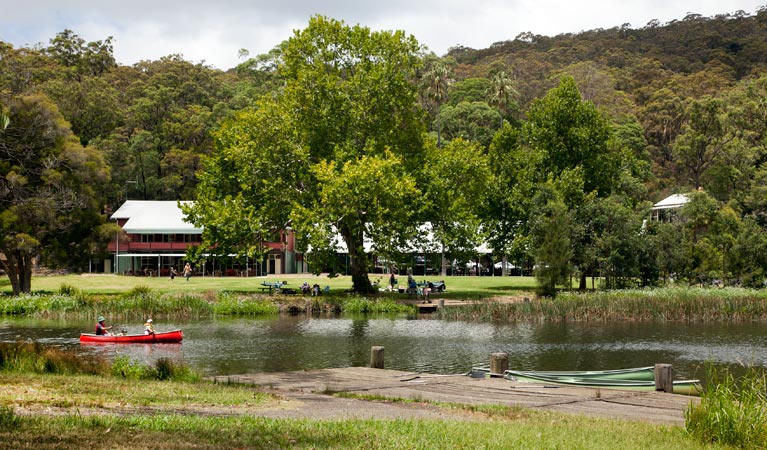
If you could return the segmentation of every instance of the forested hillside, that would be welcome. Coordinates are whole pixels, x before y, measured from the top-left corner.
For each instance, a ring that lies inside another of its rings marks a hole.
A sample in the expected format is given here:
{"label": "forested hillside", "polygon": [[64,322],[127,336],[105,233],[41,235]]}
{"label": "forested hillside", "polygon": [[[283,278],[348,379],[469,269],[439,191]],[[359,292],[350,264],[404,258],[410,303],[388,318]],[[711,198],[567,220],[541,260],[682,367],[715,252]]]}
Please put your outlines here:
{"label": "forested hillside", "polygon": [[[448,152],[477,147],[494,172],[478,208],[472,214],[497,252],[529,266],[562,257],[564,268],[556,280],[569,274],[598,275],[615,280],[640,280],[644,284],[672,277],[694,280],[731,279],[738,283],[761,284],[767,269],[767,237],[767,8],[752,14],[740,11],[707,18],[695,14],[664,24],[654,21],[639,27],[628,25],[550,37],[525,33],[485,49],[453,48],[445,55],[421,54],[410,78],[424,128],[432,137],[424,144]],[[44,199],[79,211],[92,206],[103,216],[129,199],[186,200],[199,198],[198,185],[205,158],[236,145],[238,137],[226,140],[240,111],[263,109],[264,99],[281,99],[300,79],[286,70],[282,44],[225,72],[174,55],[129,66],[116,64],[111,37],[88,43],[71,30],[65,30],[34,48],[16,48],[0,41],[0,216],[0,253],[39,252],[48,263],[81,270],[108,237],[95,220],[74,215],[69,223],[53,226],[49,217],[30,217]],[[648,230],[642,244],[627,237],[649,215],[648,206],[672,193],[700,192],[686,212],[688,225]],[[88,179],[92,184],[88,192],[78,192],[61,180]],[[65,156],[79,163],[62,165],[54,178],[49,170]],[[567,242],[551,243],[546,235],[568,234]],[[52,135],[60,136],[44,146],[34,146]],[[36,236],[32,244],[18,236]],[[619,221],[626,230],[613,229]],[[239,189],[234,181],[230,195]]]}

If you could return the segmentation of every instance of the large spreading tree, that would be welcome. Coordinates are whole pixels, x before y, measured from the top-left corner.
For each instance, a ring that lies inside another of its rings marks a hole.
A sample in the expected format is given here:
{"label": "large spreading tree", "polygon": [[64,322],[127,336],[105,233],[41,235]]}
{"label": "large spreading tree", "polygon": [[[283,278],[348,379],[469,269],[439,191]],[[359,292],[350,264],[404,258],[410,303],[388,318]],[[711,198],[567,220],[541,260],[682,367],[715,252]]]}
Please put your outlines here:
{"label": "large spreading tree", "polygon": [[44,96],[19,96],[2,100],[7,107],[8,124],[0,133],[0,251],[6,258],[0,260],[0,266],[9,277],[14,294],[31,291],[31,270],[37,257],[54,266],[71,267],[67,260],[83,253],[83,246],[94,239],[102,222],[96,188],[109,182],[109,171],[101,155],[95,149],[82,147],[52,102]]}
{"label": "large spreading tree", "polygon": [[284,90],[263,98],[255,108],[242,112],[223,124],[216,136],[216,152],[206,161],[206,168],[200,176],[197,201],[185,211],[195,224],[204,226],[203,242],[221,249],[255,257],[266,250],[260,245],[271,233],[291,227],[309,252],[315,273],[327,266],[320,256],[335,254],[339,235],[348,250],[354,291],[370,292],[371,284],[367,275],[370,263],[363,240],[368,238],[376,251],[386,253],[412,236],[421,210],[424,160],[424,114],[417,106],[417,77],[421,48],[415,38],[398,31],[374,31],[316,15],[304,30],[297,31],[276,53],[278,71],[285,80]]}

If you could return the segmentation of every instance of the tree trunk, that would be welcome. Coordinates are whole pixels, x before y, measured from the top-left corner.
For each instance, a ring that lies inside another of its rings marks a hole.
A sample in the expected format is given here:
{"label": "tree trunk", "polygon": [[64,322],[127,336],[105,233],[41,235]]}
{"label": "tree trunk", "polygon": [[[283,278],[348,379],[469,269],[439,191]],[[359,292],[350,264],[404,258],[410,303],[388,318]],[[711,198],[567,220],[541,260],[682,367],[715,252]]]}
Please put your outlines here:
{"label": "tree trunk", "polygon": [[346,244],[349,254],[350,273],[352,277],[353,291],[360,294],[365,294],[374,293],[373,288],[368,276],[368,271],[367,256],[364,250],[363,235],[362,231],[352,231],[347,229],[341,232]]}
{"label": "tree trunk", "polygon": [[585,271],[582,271],[580,274],[579,286],[579,290],[584,291],[587,289],[587,277]]}
{"label": "tree trunk", "polygon": [[13,250],[5,253],[7,260],[2,263],[2,267],[5,271],[10,281],[13,293],[13,295],[18,295],[22,293],[27,293],[31,292],[31,280],[32,256],[20,250]]}

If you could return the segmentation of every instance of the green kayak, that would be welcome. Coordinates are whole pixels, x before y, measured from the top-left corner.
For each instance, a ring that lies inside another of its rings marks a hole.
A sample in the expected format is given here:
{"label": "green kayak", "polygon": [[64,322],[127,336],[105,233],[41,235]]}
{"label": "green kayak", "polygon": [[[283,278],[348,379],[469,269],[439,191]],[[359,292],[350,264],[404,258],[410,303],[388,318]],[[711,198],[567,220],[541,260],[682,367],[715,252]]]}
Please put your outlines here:
{"label": "green kayak", "polygon": [[[655,390],[654,367],[635,368],[600,371],[522,371],[508,370],[503,374],[504,378],[514,381],[537,383],[552,385],[566,385],[588,387],[600,387],[622,389]],[[674,393],[685,394],[693,394],[700,391],[700,380],[676,380],[673,382],[674,388]],[[469,373],[473,377],[483,377],[489,375],[489,368],[475,368]]]}
{"label": "green kayak", "polygon": [[585,380],[591,379],[610,380],[652,381],[654,381],[654,366],[612,370],[588,371],[512,371],[520,375],[543,376],[541,377]]}

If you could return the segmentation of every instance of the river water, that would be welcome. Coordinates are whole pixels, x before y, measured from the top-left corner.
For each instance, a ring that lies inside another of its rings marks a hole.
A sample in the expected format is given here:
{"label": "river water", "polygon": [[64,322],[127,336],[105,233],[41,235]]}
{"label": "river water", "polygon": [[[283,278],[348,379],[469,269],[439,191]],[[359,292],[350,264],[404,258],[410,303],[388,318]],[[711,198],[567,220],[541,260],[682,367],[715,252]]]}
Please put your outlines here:
{"label": "river water", "polygon": [[[668,363],[673,364],[676,378],[706,378],[705,363],[742,373],[744,364],[767,368],[767,335],[764,324],[712,324],[611,322],[607,323],[537,323],[495,324],[398,317],[360,317],[314,318],[302,316],[282,316],[268,319],[224,318],[172,323],[156,320],[155,327],[159,331],[183,328],[185,338],[181,344],[79,345],[79,332],[92,330],[93,324],[78,320],[54,320],[23,318],[0,318],[0,342],[30,340],[48,345],[76,348],[85,354],[124,355],[149,364],[161,356],[180,360],[207,375],[219,375],[313,369],[369,365],[371,346],[385,346],[385,368],[439,374],[465,373],[474,366],[487,365],[492,352],[508,352],[510,368],[522,370],[587,370],[612,369]],[[141,331],[141,325],[116,322],[115,329],[126,328],[133,334]]]}

